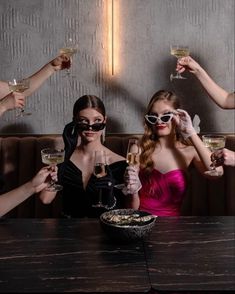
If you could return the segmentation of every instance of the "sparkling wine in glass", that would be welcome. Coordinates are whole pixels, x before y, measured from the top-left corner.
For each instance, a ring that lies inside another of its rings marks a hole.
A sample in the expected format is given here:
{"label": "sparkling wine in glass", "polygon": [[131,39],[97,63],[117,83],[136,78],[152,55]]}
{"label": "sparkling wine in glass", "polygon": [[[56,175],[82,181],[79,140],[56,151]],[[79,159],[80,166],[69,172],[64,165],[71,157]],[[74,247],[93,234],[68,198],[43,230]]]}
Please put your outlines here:
{"label": "sparkling wine in glass", "polygon": [[[139,140],[134,138],[130,138],[132,139],[129,139],[128,144],[126,157],[126,161],[128,164],[129,165],[134,165],[132,166],[139,165],[140,148],[139,144]],[[125,188],[125,184],[124,183],[122,184],[118,184],[114,186],[114,187],[118,189],[122,189]]]}
{"label": "sparkling wine in glass", "polygon": [[[202,138],[203,142],[206,147],[210,149],[211,152],[215,152],[217,150],[223,149],[225,146],[226,139],[225,136],[219,135],[203,135]],[[205,174],[213,176],[220,176],[223,174],[217,170],[216,171],[215,161],[213,161],[210,170],[206,171],[205,170]]]}
{"label": "sparkling wine in glass", "polygon": [[[183,57],[189,56],[190,51],[188,46],[176,45],[171,45],[170,50],[170,54],[174,56],[178,59],[179,59]],[[176,74],[171,74],[170,77],[171,82],[174,79],[186,79],[186,78],[182,76],[179,72],[174,73]]]}
{"label": "sparkling wine in glass", "polygon": [[[78,49],[78,45],[77,45],[76,41],[71,38],[69,38],[66,42],[64,46],[60,49],[59,53],[61,54],[59,55],[65,55],[69,57],[72,64],[72,57],[76,52],[77,54]],[[71,73],[70,68],[67,68],[66,71],[66,76],[70,76]]]}
{"label": "sparkling wine in glass", "polygon": [[[16,80],[18,79],[13,79],[12,81],[8,81],[9,90],[12,92],[17,92],[22,93],[26,90],[29,89],[30,85],[30,79],[26,78],[27,79],[22,79]],[[18,117],[22,117],[24,116],[31,115],[31,113],[24,110],[26,109],[22,108],[21,107],[20,113],[15,116]]]}
{"label": "sparkling wine in glass", "polygon": [[[107,165],[106,152],[103,150],[97,150],[95,151],[94,166],[94,170],[93,172],[96,177],[99,178],[103,177],[107,175]],[[106,207],[106,205],[103,205],[102,200],[102,189],[100,189],[99,192],[98,199],[98,203],[91,205],[94,207]]]}
{"label": "sparkling wine in glass", "polygon": [[140,150],[139,143],[138,139],[129,139],[127,151],[126,160],[129,165],[137,165],[139,164],[139,160]]}
{"label": "sparkling wine in glass", "polygon": [[[64,159],[65,151],[62,149],[61,149],[46,148],[41,150],[41,155],[42,161],[43,163],[52,167],[56,166],[58,164],[63,163]],[[51,180],[49,187],[46,188],[47,191],[52,191],[50,192],[56,191],[54,192],[59,191],[63,189],[63,187],[55,182],[54,180]]]}

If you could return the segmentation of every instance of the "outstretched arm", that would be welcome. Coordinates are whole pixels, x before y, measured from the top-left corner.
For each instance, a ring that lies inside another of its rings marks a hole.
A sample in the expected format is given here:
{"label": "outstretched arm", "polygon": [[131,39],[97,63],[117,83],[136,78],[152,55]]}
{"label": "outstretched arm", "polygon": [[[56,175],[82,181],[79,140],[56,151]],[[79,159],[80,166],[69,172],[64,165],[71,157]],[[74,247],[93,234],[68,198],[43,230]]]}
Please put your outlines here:
{"label": "outstretched arm", "polygon": [[[195,166],[202,175],[204,175],[205,170],[210,170],[211,164],[211,153],[205,145],[197,134],[192,124],[192,123],[191,119],[189,115],[186,111],[181,109],[177,109],[176,115],[173,118],[177,126],[178,130],[181,134],[184,139],[187,140],[191,141],[192,144],[197,152],[196,151],[193,160],[193,162]],[[223,172],[223,168],[222,167],[218,167],[218,171],[222,176]],[[211,176],[209,175],[205,177],[212,178],[216,178],[216,176]]]}
{"label": "outstretched arm", "polygon": [[0,196],[0,217],[4,215],[21,203],[35,193],[37,193],[41,191],[48,186],[48,182],[50,177],[55,178],[57,172],[53,171],[51,171],[50,167],[44,167],[35,175],[33,179],[24,184],[19,187]]}
{"label": "outstretched arm", "polygon": [[48,63],[44,66],[38,71],[28,78],[30,78],[30,85],[29,89],[24,92],[25,96],[28,96],[35,92],[47,79],[57,71],[62,70],[66,68],[69,68],[71,64],[69,57],[65,55],[60,55]]}
{"label": "outstretched arm", "polygon": [[[25,96],[28,96],[34,93],[47,79],[57,71],[65,69],[70,67],[71,65],[71,61],[69,57],[63,54],[63,55],[58,56],[54,59],[49,62],[45,65],[39,70],[28,78],[30,79],[30,88],[23,92]],[[9,90],[8,83],[4,81],[0,81],[0,99],[4,97],[9,94]]]}
{"label": "outstretched arm", "polygon": [[219,106],[224,109],[234,109],[235,107],[235,95],[234,93],[230,93],[225,90],[216,83],[200,65],[200,64],[195,61],[192,57],[188,56],[182,58],[178,60],[177,68],[176,68],[180,73],[186,70],[188,70],[196,76],[213,101]]}

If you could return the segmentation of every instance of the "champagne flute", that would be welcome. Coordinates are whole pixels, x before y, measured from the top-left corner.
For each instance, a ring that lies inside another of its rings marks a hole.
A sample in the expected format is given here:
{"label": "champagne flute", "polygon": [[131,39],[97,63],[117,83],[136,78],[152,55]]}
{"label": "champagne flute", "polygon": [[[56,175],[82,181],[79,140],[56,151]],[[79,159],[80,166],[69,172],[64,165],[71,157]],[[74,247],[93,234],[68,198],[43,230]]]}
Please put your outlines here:
{"label": "champagne flute", "polygon": [[[128,144],[126,157],[126,161],[129,165],[136,166],[134,165],[139,165],[140,147],[139,144],[139,140],[134,138],[130,138],[132,139],[129,139]],[[125,186],[124,182],[123,184],[119,184],[113,186],[118,189],[123,189]]]}
{"label": "champagne flute", "polygon": [[139,143],[138,139],[131,138],[130,140],[129,138],[128,145],[126,159],[127,163],[130,165],[137,165],[139,164],[139,160],[140,150]]}
{"label": "champagne flute", "polygon": [[[179,59],[183,57],[189,56],[189,48],[188,46],[176,45],[171,45],[170,50],[171,55],[175,56],[178,60]],[[177,71],[175,75],[173,74],[170,75],[170,80],[172,81],[174,79],[187,79],[178,72]]]}
{"label": "champagne flute", "polygon": [[[22,93],[26,90],[29,89],[30,85],[30,79],[28,78],[24,79],[19,79],[21,80],[13,79],[12,81],[8,81],[9,90],[12,92],[17,92]],[[28,116],[26,115],[30,115],[33,113],[27,112],[26,113],[24,108],[21,108],[21,109],[20,113],[16,115],[17,119],[19,117]]]}
{"label": "champagne flute", "polygon": [[[41,150],[41,155],[42,161],[44,164],[49,165],[52,167],[56,166],[58,164],[63,163],[64,159],[65,151],[62,149],[61,149],[46,148]],[[51,180],[49,187],[46,188],[47,191],[55,192],[63,189],[63,187],[55,182],[54,180]]]}
{"label": "champagne flute", "polygon": [[[206,147],[210,149],[211,152],[216,152],[214,151],[222,149],[225,147],[225,143],[226,139],[225,136],[219,135],[203,135],[202,138],[203,142]],[[208,171],[204,171],[206,172],[204,173],[213,176],[221,176],[223,172],[218,172],[220,171],[216,170],[215,161],[214,162],[213,160],[212,165]]]}
{"label": "champagne flute", "polygon": [[[72,62],[72,57],[76,52],[77,54],[78,49],[78,45],[77,45],[76,41],[71,38],[69,38],[66,42],[64,46],[61,48],[59,52],[61,56],[63,54],[70,58],[71,64]],[[67,68],[66,71],[66,76],[70,76],[71,73],[70,68]]]}
{"label": "champagne flute", "polygon": [[[93,172],[96,177],[99,178],[103,177],[107,175],[107,165],[106,152],[103,150],[97,150],[95,151],[94,166],[94,170]],[[97,204],[93,204],[92,207],[106,207],[106,205],[103,205],[102,200],[102,189],[99,190],[99,195],[98,202]]]}

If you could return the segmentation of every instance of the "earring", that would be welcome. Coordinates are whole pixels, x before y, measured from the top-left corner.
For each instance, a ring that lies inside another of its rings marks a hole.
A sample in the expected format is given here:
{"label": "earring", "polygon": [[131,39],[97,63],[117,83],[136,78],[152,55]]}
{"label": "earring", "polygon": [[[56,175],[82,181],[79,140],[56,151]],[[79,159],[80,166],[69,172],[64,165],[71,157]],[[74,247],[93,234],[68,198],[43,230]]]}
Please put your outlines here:
{"label": "earring", "polygon": [[101,143],[103,144],[105,141],[105,135],[106,127],[104,127],[104,128],[101,135]]}
{"label": "earring", "polygon": [[73,136],[75,132],[75,124],[72,129],[71,135]]}

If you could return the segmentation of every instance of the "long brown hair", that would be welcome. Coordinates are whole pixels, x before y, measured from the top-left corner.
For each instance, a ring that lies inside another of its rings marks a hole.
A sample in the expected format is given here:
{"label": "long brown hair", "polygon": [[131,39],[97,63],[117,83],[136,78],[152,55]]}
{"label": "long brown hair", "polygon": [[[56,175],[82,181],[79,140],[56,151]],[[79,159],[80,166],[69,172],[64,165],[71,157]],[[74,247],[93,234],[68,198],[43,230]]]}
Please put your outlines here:
{"label": "long brown hair", "polygon": [[[140,167],[146,171],[148,173],[150,173],[153,169],[154,164],[152,159],[152,155],[155,149],[158,139],[157,135],[154,132],[152,127],[144,121],[144,133],[141,139],[140,144],[142,152],[141,151],[140,160]],[[155,102],[160,101],[167,101],[171,103],[174,109],[180,108],[180,104],[179,97],[174,94],[173,92],[162,90],[160,90],[154,94],[151,99],[147,107],[147,109],[145,115],[150,113],[152,109]],[[176,134],[176,139],[180,139],[177,133]]]}

